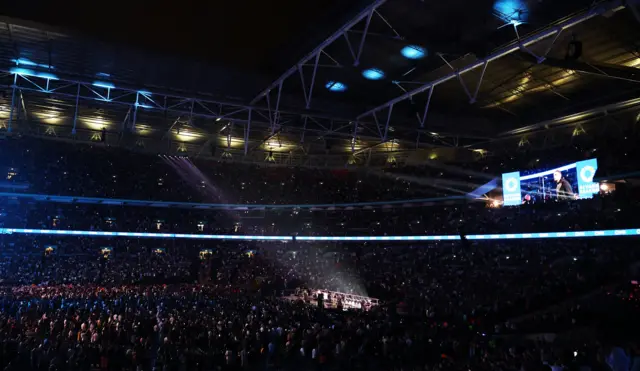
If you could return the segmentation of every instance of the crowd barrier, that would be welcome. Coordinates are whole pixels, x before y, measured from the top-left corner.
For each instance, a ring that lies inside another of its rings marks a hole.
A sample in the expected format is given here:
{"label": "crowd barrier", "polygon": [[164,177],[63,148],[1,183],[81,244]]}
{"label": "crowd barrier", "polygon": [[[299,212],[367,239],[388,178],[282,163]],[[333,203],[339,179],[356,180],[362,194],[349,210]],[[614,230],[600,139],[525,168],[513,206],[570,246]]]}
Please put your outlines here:
{"label": "crowd barrier", "polygon": [[[444,241],[461,240],[461,235],[434,235],[398,236],[273,236],[251,235],[227,235],[193,234],[159,233],[103,231],[69,230],[29,229],[6,228],[0,228],[0,234],[56,235],[84,236],[95,237],[125,237],[148,238],[177,239],[232,240],[285,241],[348,241],[352,242],[369,241]],[[640,235],[640,228],[634,229],[601,230],[587,231],[548,232],[532,233],[498,234],[488,234],[466,235],[467,240],[505,240],[528,239],[571,238],[619,237]]]}

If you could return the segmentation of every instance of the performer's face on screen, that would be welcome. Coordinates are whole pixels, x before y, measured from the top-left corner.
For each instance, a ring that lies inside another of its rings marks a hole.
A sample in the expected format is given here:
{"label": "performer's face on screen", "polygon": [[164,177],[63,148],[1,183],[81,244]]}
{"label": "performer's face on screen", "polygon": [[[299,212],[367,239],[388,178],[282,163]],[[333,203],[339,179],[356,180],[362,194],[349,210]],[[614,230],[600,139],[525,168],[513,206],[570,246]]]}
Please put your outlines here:
{"label": "performer's face on screen", "polygon": [[558,182],[561,180],[562,176],[561,172],[557,171],[558,172],[554,172],[553,175],[555,181]]}

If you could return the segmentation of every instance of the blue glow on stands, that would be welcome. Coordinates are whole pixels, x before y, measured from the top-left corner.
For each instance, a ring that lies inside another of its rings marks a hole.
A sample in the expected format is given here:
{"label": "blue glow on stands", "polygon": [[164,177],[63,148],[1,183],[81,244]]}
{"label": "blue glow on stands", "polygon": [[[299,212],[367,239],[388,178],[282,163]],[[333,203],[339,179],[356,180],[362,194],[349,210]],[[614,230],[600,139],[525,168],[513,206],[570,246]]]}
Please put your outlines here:
{"label": "blue glow on stands", "polygon": [[14,67],[9,70],[11,73],[16,74],[23,76],[27,76],[43,78],[51,80],[56,80],[59,78],[53,74],[44,72],[40,72],[29,69],[17,67]]}
{"label": "blue glow on stands", "polygon": [[111,83],[99,81],[95,81],[92,85],[98,87],[100,87],[108,89],[115,89],[115,85]]}
{"label": "blue glow on stands", "polygon": [[343,92],[347,90],[347,86],[343,83],[335,81],[330,81],[324,86],[329,90],[335,92]]}
{"label": "blue glow on stands", "polygon": [[[160,233],[91,231],[66,230],[19,229],[5,228],[0,230],[0,234],[31,234],[85,236],[118,237],[189,239],[234,240],[253,240],[294,241],[293,236],[230,235],[186,234]],[[603,230],[595,231],[581,231],[504,234],[467,235],[467,240],[506,240],[529,239],[560,238],[583,238],[606,237],[635,236],[640,235],[640,228],[636,229]],[[297,236],[294,240],[303,241],[343,241],[347,242],[374,241],[451,241],[460,240],[460,235],[442,235],[438,236]]]}
{"label": "blue glow on stands", "polygon": [[33,66],[31,67],[38,66],[38,64],[25,58],[19,58],[17,59],[12,59],[12,63],[13,61],[16,65]]}
{"label": "blue glow on stands", "polygon": [[362,74],[366,79],[373,80],[380,80],[384,78],[385,77],[385,73],[379,69],[373,68],[369,69],[367,69],[362,72]]}
{"label": "blue glow on stands", "polygon": [[89,231],[75,230],[54,230],[32,229],[18,229],[6,228],[0,230],[0,234],[32,234],[55,235],[88,236],[111,237],[128,237],[151,238],[189,239],[239,240],[267,240],[290,241],[294,239],[290,236],[262,236],[240,235],[219,235],[197,234],[184,234],[162,233],[130,232]]}
{"label": "blue glow on stands", "polygon": [[450,235],[448,236],[297,236],[295,240],[304,241],[431,241],[454,240],[460,240],[460,235]]}
{"label": "blue glow on stands", "polygon": [[52,66],[44,64],[39,64],[30,60],[26,58],[20,58],[16,59],[12,59],[11,61],[15,63],[18,66],[23,65],[21,66],[38,67],[46,69],[55,69]]}
{"label": "blue glow on stands", "polygon": [[496,16],[505,22],[510,23],[516,25],[520,25],[528,20],[529,10],[527,5],[524,0],[497,0],[494,4],[493,8]]}
{"label": "blue glow on stands", "polygon": [[516,239],[532,239],[555,238],[580,238],[603,237],[635,236],[640,235],[640,228],[636,229],[607,230],[593,231],[585,231],[553,232],[506,234],[476,235],[466,235],[467,239],[472,240],[493,240]]}
{"label": "blue glow on stands", "polygon": [[415,45],[408,45],[410,46],[405,46],[402,50],[401,48],[401,53],[405,58],[412,59],[420,59],[426,56],[427,54],[426,50],[422,47]]}

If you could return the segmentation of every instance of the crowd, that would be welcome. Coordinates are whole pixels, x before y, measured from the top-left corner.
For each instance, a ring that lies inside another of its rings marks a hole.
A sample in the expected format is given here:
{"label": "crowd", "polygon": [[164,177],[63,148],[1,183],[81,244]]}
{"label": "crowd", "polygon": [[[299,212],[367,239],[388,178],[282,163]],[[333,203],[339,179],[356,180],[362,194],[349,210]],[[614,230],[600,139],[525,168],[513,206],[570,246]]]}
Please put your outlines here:
{"label": "crowd", "polygon": [[633,228],[640,226],[640,201],[637,196],[603,195],[593,199],[501,208],[488,207],[486,202],[473,202],[469,204],[435,205],[428,207],[408,207],[368,208],[344,210],[281,209],[275,210],[208,210],[150,207],[134,207],[118,205],[96,205],[34,202],[26,199],[0,200],[0,228],[66,229],[72,230],[119,231],[162,233],[273,235],[291,236],[324,235],[342,236],[351,235],[434,235],[500,233],[554,232]]}
{"label": "crowd", "polygon": [[[303,242],[91,237],[62,235],[0,234],[0,370],[467,370],[496,371],[581,370],[640,371],[639,329],[640,297],[640,251],[635,237],[488,241],[457,241],[402,244]],[[483,203],[338,209],[214,210],[40,202],[19,198],[0,199],[0,228],[14,228],[262,235],[406,235],[498,233],[638,228],[638,200],[631,188],[623,192],[597,196],[593,199],[498,208]],[[385,201],[430,197],[440,194],[401,177],[336,170],[261,167],[133,154],[124,150],[19,138],[0,144],[0,165],[7,167],[6,189],[19,192],[98,197],[255,204],[280,204]],[[322,309],[294,294],[302,289],[334,291],[379,299],[380,304],[367,310]],[[393,174],[439,176],[450,168],[393,169]],[[498,157],[477,162],[469,171],[498,172],[486,163],[504,160]],[[459,178],[482,182],[476,173]],[[578,148],[567,149],[567,156],[574,156]]]}
{"label": "crowd", "polygon": [[[637,165],[634,159],[640,156],[635,145],[640,134],[633,127],[630,131],[612,136],[604,135],[576,137],[570,146],[537,151],[527,147],[505,153],[498,152],[466,163],[444,164],[437,161],[428,161],[424,166],[392,168],[381,171],[360,171],[356,169],[317,169],[274,166],[262,166],[223,161],[214,161],[176,156],[160,156],[121,148],[25,137],[13,137],[2,140],[0,147],[0,173],[7,178],[3,183],[4,189],[40,194],[151,200],[259,205],[288,204],[325,204],[409,200],[455,195],[459,196],[471,191],[503,173],[518,170],[524,173],[558,166],[588,158],[599,158],[599,175],[614,175],[637,171]],[[436,186],[433,179],[440,179],[448,183]],[[426,182],[414,182],[412,177],[430,180]]]}
{"label": "crowd", "polygon": [[[638,286],[628,283],[638,272],[640,253],[627,238],[609,240],[605,246],[598,240],[484,242],[480,243],[454,242],[424,245],[329,244],[219,241],[215,242],[115,239],[6,235],[1,238],[0,278],[5,288],[0,291],[0,338],[4,343],[4,367],[43,369],[203,369],[367,369],[475,369],[486,370],[542,369],[542,362],[596,367],[598,352],[605,356],[609,346],[620,346],[633,359],[637,330],[633,313],[639,309]],[[336,312],[282,299],[299,287],[318,288],[379,298],[382,304],[368,312]]]}
{"label": "crowd", "polygon": [[313,204],[372,201],[434,197],[433,191],[405,182],[343,169],[332,170],[282,167],[267,167],[227,162],[215,162],[176,156],[159,156],[122,149],[74,143],[58,143],[54,141],[23,137],[4,141],[0,147],[0,168],[10,174],[10,183],[17,185],[28,184],[28,193],[150,200],[219,203],[250,204]]}

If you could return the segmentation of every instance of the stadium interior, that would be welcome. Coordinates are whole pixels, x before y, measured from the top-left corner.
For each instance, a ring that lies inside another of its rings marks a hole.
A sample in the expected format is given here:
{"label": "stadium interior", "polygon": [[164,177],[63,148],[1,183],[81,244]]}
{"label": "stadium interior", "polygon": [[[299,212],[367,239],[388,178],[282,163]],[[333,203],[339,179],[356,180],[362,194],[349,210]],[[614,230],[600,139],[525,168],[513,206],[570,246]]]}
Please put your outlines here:
{"label": "stadium interior", "polygon": [[640,212],[640,38],[640,0],[489,0],[463,1],[396,0],[240,2],[175,2],[86,4],[75,1],[42,2],[28,0],[0,4],[0,371],[49,370],[202,370],[557,371],[579,370],[640,371]]}

